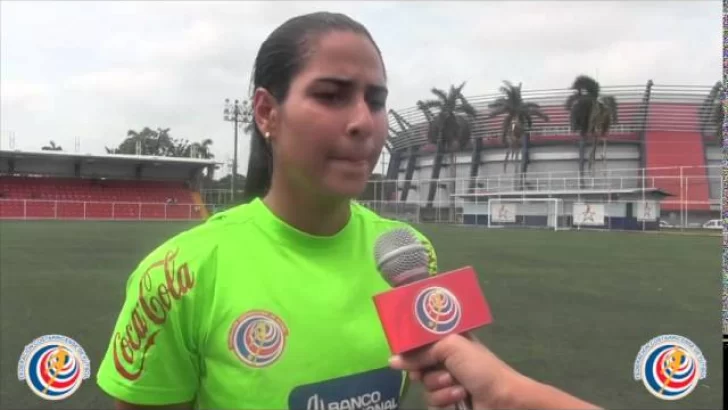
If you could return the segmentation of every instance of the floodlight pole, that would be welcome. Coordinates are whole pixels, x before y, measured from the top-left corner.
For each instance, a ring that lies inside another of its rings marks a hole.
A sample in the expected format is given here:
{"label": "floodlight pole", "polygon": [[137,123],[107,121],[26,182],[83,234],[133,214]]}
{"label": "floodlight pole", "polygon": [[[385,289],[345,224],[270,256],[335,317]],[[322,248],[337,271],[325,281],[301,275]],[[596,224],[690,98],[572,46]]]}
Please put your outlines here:
{"label": "floodlight pole", "polygon": [[237,99],[231,104],[229,99],[225,99],[224,120],[229,122],[233,122],[234,126],[234,150],[232,171],[230,188],[231,202],[235,200],[236,181],[238,161],[238,129],[252,120],[252,108],[248,100],[245,100],[241,102]]}

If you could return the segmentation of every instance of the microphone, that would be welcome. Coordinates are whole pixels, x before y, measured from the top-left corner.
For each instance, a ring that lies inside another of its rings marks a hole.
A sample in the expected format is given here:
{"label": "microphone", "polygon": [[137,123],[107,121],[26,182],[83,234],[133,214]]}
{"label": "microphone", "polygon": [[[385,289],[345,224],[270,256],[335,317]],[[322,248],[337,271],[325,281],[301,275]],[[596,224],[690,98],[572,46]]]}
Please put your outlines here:
{"label": "microphone", "polygon": [[[472,267],[466,267],[449,272],[432,275],[429,267],[435,263],[434,256],[409,228],[398,228],[385,233],[379,237],[375,245],[374,255],[378,271],[394,289],[375,295],[373,299],[392,353],[399,354],[433,343],[449,334],[456,333],[464,333],[492,322],[490,309],[481,291],[477,276]],[[470,395],[456,405],[457,410],[468,410],[472,408]]]}

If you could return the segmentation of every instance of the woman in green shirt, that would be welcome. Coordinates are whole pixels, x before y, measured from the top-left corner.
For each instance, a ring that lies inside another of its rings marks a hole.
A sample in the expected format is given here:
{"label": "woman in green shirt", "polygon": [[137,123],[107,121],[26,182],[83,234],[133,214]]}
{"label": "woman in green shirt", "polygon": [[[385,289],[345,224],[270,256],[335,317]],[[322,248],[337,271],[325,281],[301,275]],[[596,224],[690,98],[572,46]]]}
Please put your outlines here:
{"label": "woman in green shirt", "polygon": [[388,135],[386,74],[380,51],[364,26],[341,14],[313,13],[288,20],[265,39],[254,62],[254,129],[245,191],[246,203],[210,218],[206,223],[173,237],[145,258],[128,280],[125,300],[97,377],[98,385],[116,400],[117,408],[129,409],[163,405],[178,408],[299,409],[314,410],[397,409],[406,381],[405,374],[388,366],[389,351],[371,296],[390,288],[377,271],[372,251],[378,235],[405,224],[380,217],[352,201],[364,191]]}

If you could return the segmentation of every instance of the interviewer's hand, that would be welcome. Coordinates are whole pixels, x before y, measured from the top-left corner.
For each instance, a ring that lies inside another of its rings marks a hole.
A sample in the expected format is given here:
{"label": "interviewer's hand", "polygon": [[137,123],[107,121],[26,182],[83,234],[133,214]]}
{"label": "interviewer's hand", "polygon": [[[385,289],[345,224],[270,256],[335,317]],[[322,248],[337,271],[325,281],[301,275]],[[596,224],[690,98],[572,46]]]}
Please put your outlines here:
{"label": "interviewer's hand", "polygon": [[[474,408],[506,408],[508,394],[506,390],[518,374],[483,346],[458,335],[450,335],[433,345],[402,356],[395,356],[389,362],[394,369],[408,370],[412,379],[421,381],[426,390],[426,401],[430,406],[443,407],[455,404],[465,398],[467,390],[471,395]],[[444,370],[425,370],[434,367],[442,368],[444,364]]]}
{"label": "interviewer's hand", "polygon": [[[450,335],[430,346],[402,356],[395,356],[390,361],[390,365],[396,369],[409,371],[412,378],[421,381],[426,391],[426,400],[430,406],[443,407],[455,404],[466,397],[466,392],[471,394],[473,409],[513,408],[528,409],[593,409],[597,407],[554,388],[535,381],[519,373],[502,361],[483,345],[459,335]],[[435,367],[444,367],[444,370],[427,370]]]}

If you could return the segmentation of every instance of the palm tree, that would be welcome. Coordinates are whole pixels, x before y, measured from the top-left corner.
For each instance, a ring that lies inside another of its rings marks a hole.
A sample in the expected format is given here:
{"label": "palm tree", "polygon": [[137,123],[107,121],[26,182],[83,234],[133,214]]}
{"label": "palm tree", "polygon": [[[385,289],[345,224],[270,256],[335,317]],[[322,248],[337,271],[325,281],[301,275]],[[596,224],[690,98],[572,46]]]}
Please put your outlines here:
{"label": "palm tree", "polygon": [[[477,112],[461,93],[466,83],[464,82],[457,88],[452,84],[448,92],[432,87],[431,92],[438,98],[431,100],[418,102],[418,107],[423,110],[430,121],[428,140],[436,145],[436,151],[428,196],[428,207],[431,207],[436,193],[441,165],[444,152],[448,151],[450,155],[449,166],[451,170],[451,188],[447,190],[452,194],[455,190],[456,166],[456,151],[465,149],[469,145],[472,133],[472,119],[476,117]],[[455,198],[450,197],[450,220],[454,220]],[[429,115],[433,111],[437,112],[433,115]]]}
{"label": "palm tree", "polygon": [[127,136],[117,148],[106,148],[107,153],[114,154],[139,155],[170,156],[176,156],[180,149],[175,145],[179,142],[173,139],[169,134],[170,128],[158,128],[155,131],[148,127],[144,127],[141,131],[127,130]]}
{"label": "palm tree", "polygon": [[570,114],[571,128],[580,133],[580,163],[579,168],[580,176],[583,172],[584,158],[584,150],[587,138],[592,138],[592,148],[589,158],[589,169],[592,170],[598,137],[604,139],[604,156],[606,160],[606,142],[604,138],[612,124],[617,122],[617,106],[616,99],[612,96],[600,95],[600,85],[595,79],[585,75],[580,75],[575,80],[570,88],[575,91],[568,98],[564,106]]}
{"label": "palm tree", "polygon": [[[538,118],[548,123],[549,117],[542,110],[539,104],[531,102],[525,102],[522,97],[522,85],[520,82],[517,87],[508,81],[504,81],[504,85],[499,90],[503,95],[487,106],[491,111],[488,116],[490,118],[504,115],[502,125],[502,132],[501,136],[503,144],[508,146],[502,172],[506,172],[509,156],[515,161],[519,153],[519,148],[523,147],[523,152],[527,149],[530,127],[531,129],[534,117]],[[525,174],[528,162],[524,152],[522,159],[521,172]]]}
{"label": "palm tree", "polygon": [[144,127],[140,132],[133,130],[127,130],[127,136],[117,148],[111,148],[105,147],[107,152],[111,154],[142,155],[153,155],[155,152],[157,134],[158,133],[148,127]]}
{"label": "palm tree", "polygon": [[214,158],[214,154],[212,153],[210,148],[213,144],[213,142],[210,138],[206,138],[201,141],[192,143],[190,147],[190,156],[197,158],[208,159]]}
{"label": "palm tree", "polygon": [[133,130],[127,130],[127,138],[120,147],[120,151],[128,151],[128,149],[124,150],[122,147],[134,144],[134,152],[121,152],[126,154],[147,155],[152,155],[154,151],[152,147],[152,142],[156,137],[156,132],[148,127],[144,127],[140,132]]}
{"label": "palm tree", "polygon": [[[214,158],[214,154],[211,151],[211,147],[213,143],[212,139],[206,138],[198,142],[194,142],[190,144],[187,144],[186,149],[183,156],[205,159],[210,159]],[[209,166],[204,177],[206,185],[211,183],[214,177],[215,166]]]}
{"label": "palm tree", "polygon": [[157,128],[155,135],[153,135],[154,140],[153,155],[162,156],[175,156],[174,152],[175,144],[175,140],[169,134],[171,128]]}
{"label": "palm tree", "polygon": [[188,139],[173,139],[171,142],[171,146],[167,153],[168,156],[175,157],[192,157],[191,153],[192,147]]}
{"label": "palm tree", "polygon": [[606,136],[610,129],[612,124],[616,124],[618,120],[617,113],[617,105],[615,97],[611,96],[600,96],[593,107],[590,117],[589,126],[589,133],[593,136],[592,145],[589,158],[589,169],[593,171],[593,165],[595,160],[598,141],[601,139],[603,142],[603,148],[602,159],[604,167],[606,170],[607,141]]}
{"label": "palm tree", "polygon": [[49,145],[43,146],[41,149],[45,151],[61,151],[63,150],[61,146],[60,145],[56,145],[54,141],[52,140],[50,140]]}

